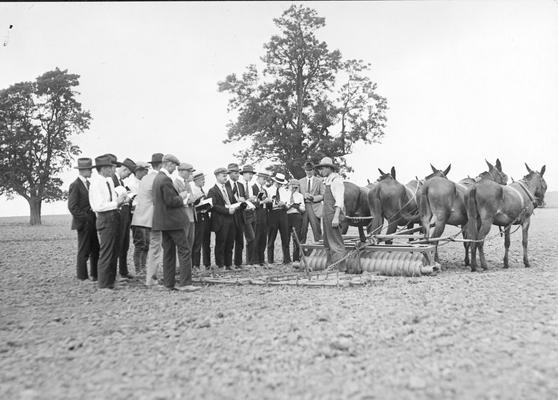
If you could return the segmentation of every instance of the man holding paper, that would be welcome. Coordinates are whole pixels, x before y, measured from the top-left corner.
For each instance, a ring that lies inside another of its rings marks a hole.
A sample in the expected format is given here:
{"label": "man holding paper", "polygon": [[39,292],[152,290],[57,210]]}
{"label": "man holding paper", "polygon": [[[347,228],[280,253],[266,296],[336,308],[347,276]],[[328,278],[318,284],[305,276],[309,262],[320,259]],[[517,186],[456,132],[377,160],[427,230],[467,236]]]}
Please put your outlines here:
{"label": "man holding paper", "polygon": [[212,198],[206,198],[206,194],[204,190],[205,181],[205,177],[204,173],[200,171],[196,171],[193,175],[193,181],[190,185],[194,196],[199,198],[194,204],[196,213],[196,220],[194,232],[194,242],[192,254],[193,268],[199,267],[203,264],[204,268],[209,268],[211,264],[210,259],[210,235],[211,231],[210,220],[210,215],[209,211],[212,206]]}

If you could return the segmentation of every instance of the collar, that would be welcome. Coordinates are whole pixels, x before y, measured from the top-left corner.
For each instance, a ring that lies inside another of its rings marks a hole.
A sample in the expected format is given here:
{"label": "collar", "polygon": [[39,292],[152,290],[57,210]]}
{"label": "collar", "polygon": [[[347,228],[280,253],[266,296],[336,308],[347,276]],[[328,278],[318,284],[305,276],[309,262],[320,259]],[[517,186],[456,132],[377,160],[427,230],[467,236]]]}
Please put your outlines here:
{"label": "collar", "polygon": [[162,168],[161,167],[160,172],[162,172],[170,178],[172,179],[172,177],[168,170],[164,169],[166,168]]}
{"label": "collar", "polygon": [[531,192],[525,185],[521,180],[517,181],[517,182],[523,190],[524,190],[534,206],[536,207],[537,205],[536,199],[534,197]]}
{"label": "collar", "polygon": [[183,183],[185,183],[185,182],[184,178],[179,175],[175,178],[177,179]]}
{"label": "collar", "polygon": [[339,174],[334,172],[332,172],[325,180],[324,184],[329,184],[335,180],[341,178]]}
{"label": "collar", "polygon": [[80,175],[78,175],[78,177],[85,185],[86,183],[86,182],[88,178],[86,178]]}

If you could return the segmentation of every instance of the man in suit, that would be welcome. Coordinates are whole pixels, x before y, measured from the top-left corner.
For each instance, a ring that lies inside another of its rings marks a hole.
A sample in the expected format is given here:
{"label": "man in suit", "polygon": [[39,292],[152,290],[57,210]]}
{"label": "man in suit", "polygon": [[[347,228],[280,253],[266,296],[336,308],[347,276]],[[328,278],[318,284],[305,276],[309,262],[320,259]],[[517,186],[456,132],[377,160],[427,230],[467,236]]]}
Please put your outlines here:
{"label": "man in suit", "polygon": [[120,223],[120,216],[118,209],[121,205],[129,200],[126,193],[117,194],[115,190],[114,183],[112,177],[115,165],[108,156],[100,156],[95,159],[95,167],[98,173],[98,177],[92,180],[89,190],[89,201],[92,209],[96,214],[96,227],[99,238],[100,249],[99,253],[98,270],[98,284],[99,288],[114,289],[116,273],[118,252],[117,245],[118,235]]}
{"label": "man in suit", "polygon": [[[210,213],[208,209],[201,209],[196,208],[196,220],[194,232],[194,243],[192,253],[192,260],[194,268],[201,266],[202,261],[205,268],[209,268],[211,264],[210,259],[210,235],[211,231],[210,220]],[[206,198],[206,194],[204,190],[205,180],[205,175],[200,171],[196,171],[193,175],[191,185],[192,192],[198,199],[194,204],[195,206],[202,200]]]}
{"label": "man in suit", "polygon": [[[190,252],[185,230],[187,219],[185,206],[187,202],[187,192],[178,193],[173,183],[171,175],[180,163],[174,155],[168,154],[163,157],[162,167],[153,183],[153,220],[152,229],[162,231],[163,261],[163,271],[164,285],[167,289],[191,292],[197,291],[201,288],[192,285],[191,259],[187,259]],[[179,258],[179,287],[175,289],[176,261],[177,249]]]}
{"label": "man in suit", "polygon": [[138,188],[138,193],[136,197],[137,203],[132,220],[132,225],[138,232],[141,232],[141,238],[143,251],[141,258],[145,259],[146,275],[146,285],[153,288],[157,283],[157,274],[160,267],[162,267],[162,232],[152,230],[153,212],[153,183],[162,165],[163,153],[154,153],[150,162],[152,169],[141,181]]}
{"label": "man in suit", "polygon": [[249,206],[242,211],[244,238],[246,242],[246,264],[251,265],[256,264],[254,257],[255,234],[256,216],[255,205],[256,197],[252,192],[251,182],[255,172],[254,168],[250,164],[243,167],[241,173],[243,178],[240,182],[241,185],[245,194],[246,200],[249,201]]}
{"label": "man in suit", "polygon": [[77,278],[81,280],[88,280],[87,260],[90,260],[90,276],[92,281],[97,281],[97,267],[99,256],[99,243],[95,226],[96,222],[96,218],[95,214],[91,208],[89,200],[89,191],[92,168],[92,160],[89,158],[79,158],[77,167],[79,174],[78,178],[70,185],[68,197],[68,208],[72,216],[72,220],[71,229],[77,231],[78,243],[78,248],[76,268],[77,272]]}
{"label": "man in suit", "polygon": [[232,253],[234,242],[234,226],[233,215],[235,210],[232,206],[231,200],[233,197],[232,191],[226,186],[228,170],[224,168],[217,168],[214,173],[216,180],[216,184],[209,190],[208,195],[212,200],[213,206],[211,210],[212,214],[211,223],[211,230],[215,232],[215,247],[214,252],[216,265],[220,268],[224,267],[229,270],[232,269]]}
{"label": "man in suit", "polygon": [[306,177],[299,180],[300,188],[300,192],[304,198],[306,212],[302,214],[301,243],[306,243],[308,231],[308,224],[311,226],[315,243],[322,239],[321,219],[323,206],[322,204],[325,188],[323,183],[323,179],[315,176],[314,165],[310,162],[306,162],[305,167]]}
{"label": "man in suit", "polygon": [[[236,269],[241,269],[242,262],[243,258],[244,240],[243,214],[244,208],[238,208],[233,215],[234,227],[233,225],[234,245],[234,264]],[[226,183],[228,191],[232,193],[231,202],[232,204],[244,202],[246,199],[245,187],[239,182],[240,172],[239,166],[235,163],[229,164],[227,169],[228,171],[229,179]]]}
{"label": "man in suit", "polygon": [[259,172],[256,177],[256,181],[252,187],[252,194],[256,198],[255,202],[256,208],[255,212],[256,216],[255,231],[255,239],[252,248],[253,253],[252,258],[254,264],[258,264],[263,267],[265,263],[265,251],[267,242],[268,226],[268,213],[267,204],[271,204],[271,199],[268,195],[265,185],[266,181],[271,177],[269,175],[263,172]]}
{"label": "man in suit", "polygon": [[281,239],[283,258],[283,264],[290,264],[291,261],[289,249],[289,242],[288,219],[286,211],[287,207],[287,203],[291,193],[287,190],[285,186],[288,182],[283,173],[277,173],[272,177],[273,185],[267,190],[273,201],[268,205],[269,213],[268,225],[269,227],[267,243],[268,264],[274,264],[274,246],[278,231]]}
{"label": "man in suit", "polygon": [[198,199],[200,197],[194,194],[190,186],[191,176],[194,170],[193,166],[188,163],[181,163],[178,167],[178,174],[173,183],[179,194],[184,197],[185,209],[187,217],[185,227],[184,225],[187,247],[187,259],[188,267],[191,271],[192,265],[192,253],[194,241],[196,216],[195,216],[194,204]]}

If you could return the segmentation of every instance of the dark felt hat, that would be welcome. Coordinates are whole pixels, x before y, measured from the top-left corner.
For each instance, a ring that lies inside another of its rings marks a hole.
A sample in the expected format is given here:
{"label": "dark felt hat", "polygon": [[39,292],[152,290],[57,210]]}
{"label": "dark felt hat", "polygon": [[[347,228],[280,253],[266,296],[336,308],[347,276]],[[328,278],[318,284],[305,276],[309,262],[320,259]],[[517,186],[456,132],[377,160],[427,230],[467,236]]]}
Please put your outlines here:
{"label": "dark felt hat", "polygon": [[77,166],[73,168],[80,170],[85,169],[92,169],[93,167],[91,158],[79,158],[78,161]]}
{"label": "dark felt hat", "polygon": [[132,172],[134,172],[137,166],[135,162],[132,160],[128,158],[126,158],[121,164],[121,165],[126,167]]}
{"label": "dark felt hat", "polygon": [[103,156],[108,157],[112,164],[118,167],[120,167],[122,165],[121,163],[117,161],[117,157],[114,154],[108,153]]}
{"label": "dark felt hat", "polygon": [[250,173],[254,174],[255,172],[254,167],[250,165],[245,165],[242,170],[241,173],[242,174],[246,173]]}
{"label": "dark felt hat", "polygon": [[107,155],[103,155],[95,158],[95,163],[94,167],[102,167],[109,166],[111,167],[115,165],[112,161],[110,157]]}
{"label": "dark felt hat", "polygon": [[164,157],[163,153],[153,153],[152,156],[151,161],[148,162],[151,164],[158,163],[162,163],[163,157]]}

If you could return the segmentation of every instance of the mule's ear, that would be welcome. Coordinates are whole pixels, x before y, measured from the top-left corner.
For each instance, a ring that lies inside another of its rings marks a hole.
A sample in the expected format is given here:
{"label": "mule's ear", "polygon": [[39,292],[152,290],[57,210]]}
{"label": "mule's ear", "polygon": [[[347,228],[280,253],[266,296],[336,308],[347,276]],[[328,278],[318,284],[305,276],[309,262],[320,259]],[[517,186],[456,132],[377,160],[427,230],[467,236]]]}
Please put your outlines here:
{"label": "mule's ear", "polygon": [[381,176],[382,176],[386,175],[379,167],[378,170]]}
{"label": "mule's ear", "polygon": [[396,179],[396,174],[395,169],[392,165],[391,171],[391,175],[393,179]]}
{"label": "mule's ear", "polygon": [[500,158],[497,158],[496,163],[496,168],[501,172],[503,172],[502,169],[501,163],[499,159]]}
{"label": "mule's ear", "polygon": [[438,171],[432,164],[430,164],[432,171],[435,173]]}
{"label": "mule's ear", "polygon": [[367,177],[367,183],[370,184],[372,183],[370,181]]}
{"label": "mule's ear", "polygon": [[526,168],[530,174],[532,172],[531,168],[526,164],[528,163],[525,163]]}
{"label": "mule's ear", "polygon": [[451,168],[451,164],[450,163],[444,172],[443,172],[445,176],[447,176]]}
{"label": "mule's ear", "polygon": [[546,169],[546,165],[545,165],[541,168],[540,173],[541,178],[544,174]]}
{"label": "mule's ear", "polygon": [[494,169],[494,166],[489,162],[485,159],[486,164],[488,165],[489,169],[490,170]]}

